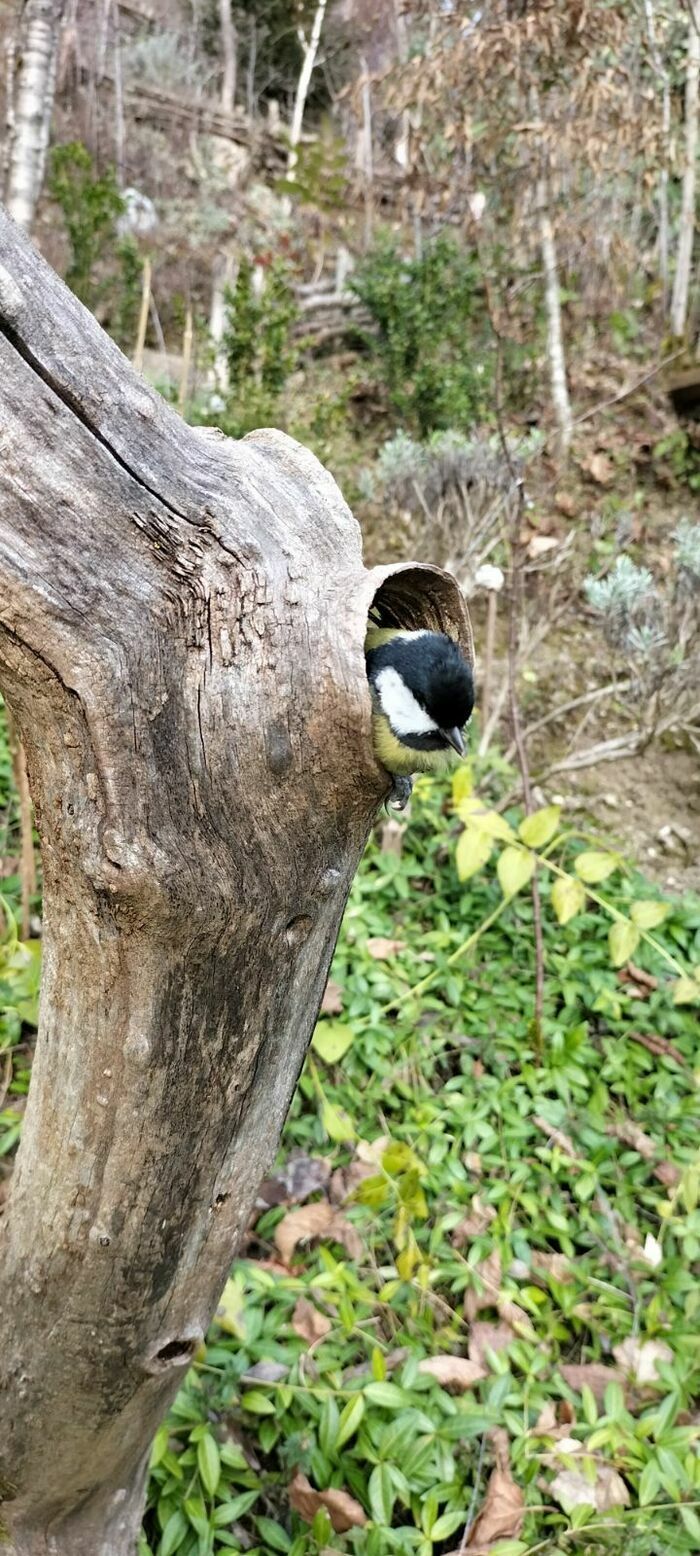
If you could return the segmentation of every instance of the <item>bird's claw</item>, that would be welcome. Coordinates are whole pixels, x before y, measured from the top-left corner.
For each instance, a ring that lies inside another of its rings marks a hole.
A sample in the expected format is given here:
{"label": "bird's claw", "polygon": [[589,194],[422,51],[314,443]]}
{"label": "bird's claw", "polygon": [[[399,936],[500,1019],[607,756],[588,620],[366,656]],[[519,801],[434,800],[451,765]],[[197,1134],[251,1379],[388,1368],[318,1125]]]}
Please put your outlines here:
{"label": "bird's claw", "polygon": [[394,775],[392,788],[386,802],[387,812],[396,811],[402,812],[406,807],[411,797],[413,786],[412,778],[404,776]]}

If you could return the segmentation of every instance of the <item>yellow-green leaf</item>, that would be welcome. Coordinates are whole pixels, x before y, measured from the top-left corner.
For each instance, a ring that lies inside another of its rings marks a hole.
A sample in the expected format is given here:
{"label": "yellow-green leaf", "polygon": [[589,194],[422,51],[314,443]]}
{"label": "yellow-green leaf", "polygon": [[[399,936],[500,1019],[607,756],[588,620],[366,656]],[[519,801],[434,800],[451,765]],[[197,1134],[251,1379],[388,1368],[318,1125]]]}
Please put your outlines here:
{"label": "yellow-green leaf", "polygon": [[609,947],[611,959],[614,967],[619,967],[629,960],[636,950],[640,937],[640,932],[637,926],[626,919],[616,919],[611,926],[609,933]]}
{"label": "yellow-green leaf", "polygon": [[365,1412],[365,1402],[362,1394],[358,1393],[345,1404],[340,1416],[333,1446],[336,1451],[345,1444],[358,1428]]}
{"label": "yellow-green leaf", "polygon": [[226,1284],[215,1313],[215,1320],[222,1329],[231,1334],[243,1344],[247,1343],[248,1338],[245,1323],[245,1297],[242,1276],[233,1276]]}
{"label": "yellow-green leaf", "polygon": [[327,1064],[335,1064],[347,1051],[353,1042],[354,1034],[352,1029],[344,1022],[334,1020],[320,1022],[315,1031],[312,1041],[312,1047]]}
{"label": "yellow-green leaf", "polygon": [[694,978],[683,976],[678,979],[673,986],[673,1003],[676,1005],[700,1003],[700,984]]}
{"label": "yellow-green leaf", "polygon": [[567,923],[585,908],[586,902],[586,895],[584,887],[580,881],[570,876],[556,878],[551,891],[551,901],[559,923],[563,925]]}
{"label": "yellow-green leaf", "polygon": [[586,851],[578,855],[574,863],[574,868],[580,879],[588,884],[594,884],[605,880],[618,866],[618,860],[613,856],[607,853],[596,851]]}
{"label": "yellow-green leaf", "polygon": [[218,1444],[211,1433],[207,1433],[197,1442],[197,1462],[200,1478],[207,1492],[212,1496],[216,1491],[220,1477],[220,1460]]}
{"label": "yellow-green leaf", "polygon": [[519,836],[526,845],[534,849],[539,849],[545,846],[554,836],[557,830],[561,813],[561,805],[549,805],[534,812],[523,820],[518,829]]}
{"label": "yellow-green leaf", "polygon": [[461,881],[466,881],[478,872],[489,860],[492,850],[492,840],[485,833],[470,827],[463,832],[458,840],[456,850],[456,864],[458,876]]}
{"label": "yellow-green leaf", "polygon": [[497,874],[504,896],[508,898],[513,896],[525,886],[532,877],[535,867],[535,859],[533,855],[525,850],[517,847],[506,847],[500,855],[497,864]]}
{"label": "yellow-green leaf", "polygon": [[452,778],[452,803],[456,807],[473,793],[473,777],[471,767],[468,762],[463,762],[456,769]]}
{"label": "yellow-green leaf", "polygon": [[330,1139],[339,1143],[351,1140],[357,1136],[352,1120],[347,1112],[324,1099],[321,1110],[322,1124]]}
{"label": "yellow-green leaf", "polygon": [[515,835],[508,822],[497,812],[486,806],[478,796],[472,795],[461,802],[458,808],[458,816],[469,828],[473,828],[489,837],[505,841],[510,841],[514,839]]}
{"label": "yellow-green leaf", "polygon": [[630,910],[630,915],[634,923],[642,930],[650,930],[659,926],[669,914],[672,904],[650,900],[642,900],[633,903]]}

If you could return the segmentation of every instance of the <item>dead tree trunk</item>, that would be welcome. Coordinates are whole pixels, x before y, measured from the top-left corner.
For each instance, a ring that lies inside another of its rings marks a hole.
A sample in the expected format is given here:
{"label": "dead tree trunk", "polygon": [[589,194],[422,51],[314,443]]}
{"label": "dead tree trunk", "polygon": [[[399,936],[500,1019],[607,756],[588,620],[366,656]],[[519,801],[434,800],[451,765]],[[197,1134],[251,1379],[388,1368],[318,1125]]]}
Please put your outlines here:
{"label": "dead tree trunk", "polygon": [[110,340],[6,218],[0,215],[0,396],[3,454],[0,464],[0,681],[25,743],[43,850],[45,917],[41,1021],[23,1138],[0,1238],[0,1521],[14,1556],[128,1556],[140,1522],[148,1444],[209,1322],[262,1175],[273,1153],[312,1030],[349,885],[388,776],[373,761],[363,645],[367,609],[378,591],[393,620],[442,627],[469,643],[468,622],[453,580],[433,569],[363,570],[358,528],[332,479],[312,455],[278,432],[259,432],[239,444],[186,426],[137,376]]}
{"label": "dead tree trunk", "polygon": [[16,57],[16,78],[10,85],[14,92],[13,134],[9,152],[5,200],[11,216],[28,231],[31,227],[36,203],[41,189],[53,106],[57,47],[65,0],[26,0],[20,13]]}

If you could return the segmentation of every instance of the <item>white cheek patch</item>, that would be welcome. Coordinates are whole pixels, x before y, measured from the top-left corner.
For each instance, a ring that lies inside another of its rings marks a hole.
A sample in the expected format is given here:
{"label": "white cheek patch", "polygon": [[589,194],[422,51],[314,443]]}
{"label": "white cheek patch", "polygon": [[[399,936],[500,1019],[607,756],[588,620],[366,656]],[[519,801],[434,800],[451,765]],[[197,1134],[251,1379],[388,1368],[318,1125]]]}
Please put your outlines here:
{"label": "white cheek patch", "polygon": [[387,717],[394,733],[398,736],[425,734],[437,731],[438,726],[417,700],[398,672],[392,667],[385,667],[376,677],[375,685],[382,710]]}

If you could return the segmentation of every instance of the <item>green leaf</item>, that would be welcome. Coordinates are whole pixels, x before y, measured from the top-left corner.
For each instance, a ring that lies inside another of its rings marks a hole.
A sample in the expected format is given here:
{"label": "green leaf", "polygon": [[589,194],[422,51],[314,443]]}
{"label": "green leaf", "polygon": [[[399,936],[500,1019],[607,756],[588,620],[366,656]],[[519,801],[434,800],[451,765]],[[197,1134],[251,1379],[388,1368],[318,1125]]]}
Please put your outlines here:
{"label": "green leaf", "polygon": [[430,1532],[430,1536],[433,1543],[447,1538],[454,1533],[456,1529],[465,1524],[467,1516],[466,1510],[455,1509],[442,1514],[433,1525]]}
{"label": "green leaf", "polygon": [[618,860],[610,854],[598,851],[585,851],[578,855],[574,862],[574,869],[579,878],[587,884],[593,884],[603,881],[618,868]]}
{"label": "green leaf", "polygon": [[471,878],[489,862],[493,845],[492,841],[485,833],[469,826],[460,836],[457,843],[455,858],[457,873],[460,881],[465,881]]}
{"label": "green leaf", "polygon": [[639,943],[640,931],[636,925],[625,919],[616,919],[609,929],[609,948],[611,960],[614,967],[620,967],[632,957]]}
{"label": "green leaf", "polygon": [[242,1408],[250,1413],[260,1415],[275,1414],[275,1403],[260,1390],[252,1389],[242,1395],[240,1403]]}
{"label": "green leaf", "polygon": [[336,1106],[324,1098],[321,1110],[321,1118],[323,1126],[330,1139],[338,1143],[346,1142],[356,1138],[356,1131],[352,1120],[346,1110]]}
{"label": "green leaf", "polygon": [[395,1494],[391,1476],[387,1463],[380,1463],[373,1470],[368,1483],[368,1490],[371,1512],[374,1522],[380,1525],[389,1526],[392,1518],[395,1499]]}
{"label": "green leaf", "polygon": [[245,1303],[242,1277],[236,1275],[227,1282],[216,1309],[215,1321],[222,1329],[231,1334],[242,1343],[246,1342],[247,1337],[244,1319],[244,1309]]}
{"label": "green leaf", "polygon": [[258,1533],[263,1541],[274,1550],[286,1553],[291,1549],[291,1539],[283,1527],[277,1522],[268,1517],[260,1515],[255,1521]]}
{"label": "green leaf", "polygon": [[564,876],[556,879],[551,890],[551,901],[559,923],[563,925],[567,923],[586,907],[586,895],[584,887],[580,881],[570,876]]}
{"label": "green leaf", "polygon": [[631,904],[630,915],[634,923],[642,930],[650,930],[659,926],[671,911],[671,904],[652,900],[640,900]]}
{"label": "green leaf", "polygon": [[345,1054],[352,1044],[355,1035],[351,1027],[340,1021],[330,1020],[323,1020],[316,1028],[312,1041],[312,1047],[327,1064],[335,1064]]}
{"label": "green leaf", "polygon": [[213,1496],[219,1483],[221,1467],[218,1445],[212,1434],[208,1433],[199,1440],[197,1447],[197,1462],[199,1473],[202,1483],[209,1494]]}
{"label": "green leaf", "polygon": [[641,1475],[639,1483],[639,1503],[643,1506],[653,1501],[659,1490],[661,1482],[659,1468],[655,1460],[651,1460],[647,1464]]}
{"label": "green leaf", "polygon": [[700,984],[693,978],[682,975],[673,985],[673,1005],[695,1004],[700,1002]]}
{"label": "green leaf", "polygon": [[178,1509],[169,1518],[164,1528],[158,1548],[158,1556],[171,1556],[180,1546],[189,1532],[190,1525],[182,1512]]}
{"label": "green leaf", "polygon": [[253,1490],[244,1492],[233,1498],[219,1504],[213,1513],[212,1522],[218,1528],[227,1526],[235,1522],[251,1509],[258,1498],[259,1490]]}
{"label": "green leaf", "polygon": [[519,1540],[518,1539],[500,1541],[491,1548],[490,1556],[525,1556],[529,1548],[527,1543]]}
{"label": "green leaf", "polygon": [[364,1393],[365,1398],[373,1403],[386,1408],[398,1408],[412,1402],[410,1396],[403,1390],[396,1385],[389,1382],[373,1382],[365,1386]]}
{"label": "green leaf", "polygon": [[504,896],[509,899],[519,892],[530,880],[533,874],[536,862],[534,856],[525,850],[517,847],[507,847],[502,851],[497,862],[497,874]]}
{"label": "green leaf", "polygon": [[333,1447],[336,1450],[343,1446],[357,1430],[364,1415],[365,1409],[365,1401],[362,1393],[358,1393],[346,1403],[340,1415],[338,1426]]}
{"label": "green leaf", "polygon": [[555,836],[558,826],[561,813],[561,805],[549,805],[536,811],[522,821],[518,829],[518,835],[527,846],[534,849],[539,849],[545,846]]}
{"label": "green leaf", "polygon": [[690,1507],[686,1507],[680,1504],[679,1508],[680,1516],[686,1530],[695,1541],[697,1550],[700,1550],[700,1518],[696,1512]]}
{"label": "green leaf", "polygon": [[509,823],[497,812],[485,806],[483,801],[476,796],[472,796],[461,803],[458,808],[458,815],[468,828],[472,828],[493,839],[509,842],[514,840],[515,835]]}
{"label": "green leaf", "polygon": [[170,1433],[169,1426],[163,1425],[157,1432],[153,1442],[149,1462],[149,1468],[152,1469],[158,1466],[167,1451]]}

